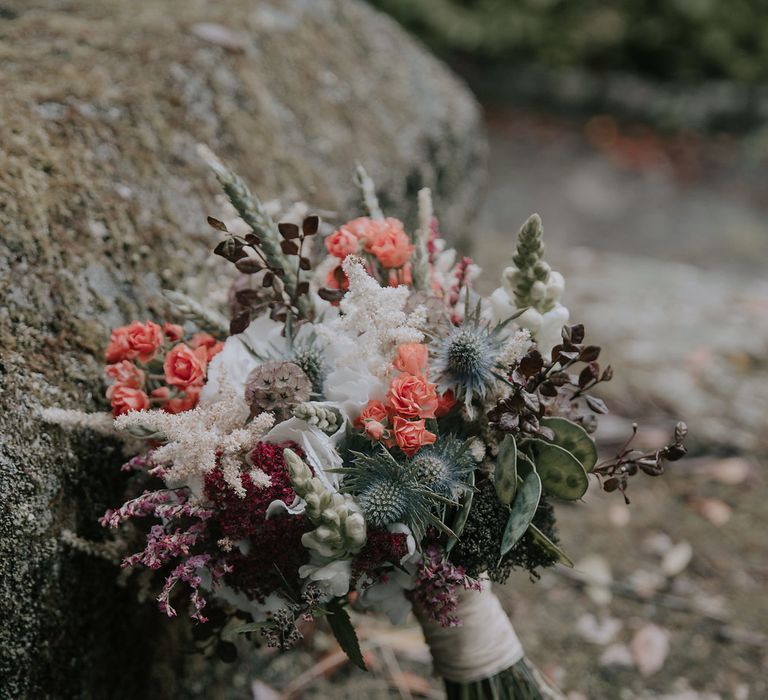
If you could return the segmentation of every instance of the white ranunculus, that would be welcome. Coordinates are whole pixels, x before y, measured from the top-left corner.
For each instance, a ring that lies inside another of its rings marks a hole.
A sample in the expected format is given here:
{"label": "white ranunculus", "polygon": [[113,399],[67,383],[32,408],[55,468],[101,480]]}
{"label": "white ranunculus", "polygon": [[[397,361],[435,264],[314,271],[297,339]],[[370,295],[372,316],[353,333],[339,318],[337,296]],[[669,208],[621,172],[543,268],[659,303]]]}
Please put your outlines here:
{"label": "white ranunculus", "polygon": [[333,403],[351,423],[358,417],[369,400],[374,399],[383,400],[386,394],[387,386],[385,382],[373,374],[365,367],[346,366],[334,370],[327,375],[324,384],[324,392],[328,401]]}
{"label": "white ranunculus", "polygon": [[350,559],[329,561],[317,557],[313,552],[309,563],[300,567],[299,576],[315,583],[324,595],[334,597],[342,596],[349,592],[352,569],[352,563]]}

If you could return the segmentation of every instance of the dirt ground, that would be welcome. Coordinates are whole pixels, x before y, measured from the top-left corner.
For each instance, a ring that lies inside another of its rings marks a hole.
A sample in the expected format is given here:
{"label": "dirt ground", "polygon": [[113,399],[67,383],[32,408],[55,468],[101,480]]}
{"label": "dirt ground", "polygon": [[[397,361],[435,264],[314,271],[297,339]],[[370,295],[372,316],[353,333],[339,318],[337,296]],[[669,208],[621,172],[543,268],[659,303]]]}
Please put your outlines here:
{"label": "dirt ground", "polygon": [[[625,506],[620,496],[591,489],[583,503],[559,506],[558,517],[563,546],[577,564],[574,570],[550,569],[535,583],[520,573],[498,591],[532,660],[574,700],[748,700],[768,698],[768,525],[766,468],[768,413],[768,290],[764,271],[768,268],[766,144],[758,135],[746,140],[690,134],[665,137],[600,116],[582,124],[517,114],[495,114],[488,119],[492,138],[490,183],[477,228],[460,235],[487,272],[482,282],[489,292],[511,250],[512,234],[531,211],[541,212],[552,262],[567,275],[566,301],[575,320],[585,321],[593,342],[606,343],[618,377],[606,395],[615,411],[601,430],[601,449],[608,455],[630,429],[629,415],[641,419],[640,442],[651,445],[664,439],[679,416],[692,428],[691,455],[659,479],[639,478],[630,487],[631,506]],[[332,698],[443,697],[439,684],[429,676],[429,658],[416,626],[394,629],[367,617],[358,621],[372,674],[349,669],[323,630],[316,630],[307,645],[288,654],[258,656],[251,671],[235,674],[232,696],[269,700],[288,690],[291,697]]]}

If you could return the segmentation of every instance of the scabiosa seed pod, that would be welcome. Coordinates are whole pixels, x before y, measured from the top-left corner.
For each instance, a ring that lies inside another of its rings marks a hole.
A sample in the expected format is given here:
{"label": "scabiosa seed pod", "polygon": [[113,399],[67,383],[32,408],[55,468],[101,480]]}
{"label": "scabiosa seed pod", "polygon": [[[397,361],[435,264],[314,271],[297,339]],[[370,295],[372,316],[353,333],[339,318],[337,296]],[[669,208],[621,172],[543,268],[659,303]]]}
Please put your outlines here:
{"label": "scabiosa seed pod", "polygon": [[264,412],[274,413],[276,422],[280,422],[289,418],[293,407],[310,399],[312,388],[310,380],[302,369],[296,363],[281,361],[269,361],[257,367],[248,375],[245,391],[245,399],[251,410],[251,416]]}

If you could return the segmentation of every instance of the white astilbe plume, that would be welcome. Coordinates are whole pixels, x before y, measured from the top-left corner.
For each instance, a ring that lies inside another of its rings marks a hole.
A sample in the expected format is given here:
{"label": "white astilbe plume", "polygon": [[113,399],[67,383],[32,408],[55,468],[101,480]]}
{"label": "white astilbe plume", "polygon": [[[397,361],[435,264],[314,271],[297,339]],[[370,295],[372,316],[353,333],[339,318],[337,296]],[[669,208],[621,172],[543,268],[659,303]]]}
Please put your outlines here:
{"label": "white astilbe plume", "polygon": [[349,341],[349,346],[336,360],[337,367],[366,365],[376,376],[384,376],[389,371],[396,346],[403,343],[421,343],[425,337],[418,327],[425,325],[426,315],[424,308],[419,308],[409,315],[403,311],[411,290],[406,286],[392,287],[381,287],[376,280],[367,273],[362,260],[353,256],[348,256],[341,265],[349,281],[349,289],[340,303],[341,315],[329,324],[325,333],[328,343],[337,343],[341,335]]}
{"label": "white astilbe plume", "polygon": [[[224,480],[240,497],[246,496],[240,477],[245,452],[267,433],[274,423],[273,415],[263,412],[246,425],[249,411],[244,401],[228,387],[223,387],[221,400],[177,414],[171,414],[160,411],[133,411],[118,417],[114,425],[121,430],[151,431],[162,435],[165,444],[153,452],[153,462],[172,465],[163,476],[170,487],[188,486],[198,494],[202,489],[204,475],[216,467],[218,454]],[[265,486],[270,484],[268,474],[254,468],[250,475],[255,484]]]}
{"label": "white astilbe plume", "polygon": [[45,422],[59,425],[70,430],[92,430],[97,433],[109,437],[116,437],[117,433],[113,424],[112,414],[106,412],[92,413],[76,410],[51,407],[40,409],[40,416]]}
{"label": "white astilbe plume", "polygon": [[520,329],[515,332],[506,342],[502,348],[499,358],[499,363],[505,367],[509,367],[522,359],[528,353],[533,342],[529,329]]}

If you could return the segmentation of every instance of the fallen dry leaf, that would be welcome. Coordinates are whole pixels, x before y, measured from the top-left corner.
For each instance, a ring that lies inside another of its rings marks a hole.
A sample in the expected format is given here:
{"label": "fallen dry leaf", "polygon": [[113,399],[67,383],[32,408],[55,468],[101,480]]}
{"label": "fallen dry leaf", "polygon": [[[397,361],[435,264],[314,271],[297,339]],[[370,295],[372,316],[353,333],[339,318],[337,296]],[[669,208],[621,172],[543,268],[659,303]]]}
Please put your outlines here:
{"label": "fallen dry leaf", "polygon": [[630,508],[625,503],[612,503],[608,509],[608,517],[611,524],[617,527],[624,527],[629,524],[631,516]]}
{"label": "fallen dry leaf", "polygon": [[610,587],[613,581],[611,570],[608,561],[602,556],[598,554],[590,554],[583,558],[575,565],[575,569],[583,575],[587,584],[584,590],[596,605],[606,606],[612,601],[612,592]]}
{"label": "fallen dry leaf", "polygon": [[688,507],[714,525],[720,527],[724,525],[731,519],[732,513],[732,508],[726,503],[720,499],[710,498],[692,497],[687,502]]}
{"label": "fallen dry leaf", "polygon": [[721,483],[729,485],[737,485],[743,483],[749,476],[752,471],[752,464],[748,459],[741,457],[733,457],[710,462],[701,469],[706,475]]}
{"label": "fallen dry leaf", "polygon": [[659,671],[663,666],[669,652],[669,633],[664,629],[652,623],[645,625],[636,632],[630,643],[630,648],[635,665],[643,676],[650,676]]}
{"label": "fallen dry leaf", "polygon": [[247,35],[216,23],[201,22],[192,25],[191,30],[192,34],[203,40],[221,47],[229,51],[235,52],[244,51],[248,45],[248,39]]}
{"label": "fallen dry leaf", "polygon": [[684,540],[677,543],[665,553],[662,559],[661,566],[662,572],[668,577],[673,577],[678,575],[686,569],[692,558],[693,554],[693,549],[691,545],[688,541]]}
{"label": "fallen dry leaf", "polygon": [[618,666],[631,667],[634,663],[631,651],[627,645],[619,643],[607,646],[601,655],[599,662],[601,666]]}
{"label": "fallen dry leaf", "polygon": [[580,635],[586,640],[592,643],[604,646],[610,643],[616,636],[622,627],[622,623],[619,619],[613,618],[603,618],[599,619],[590,613],[585,613],[579,617],[576,623],[576,628]]}

